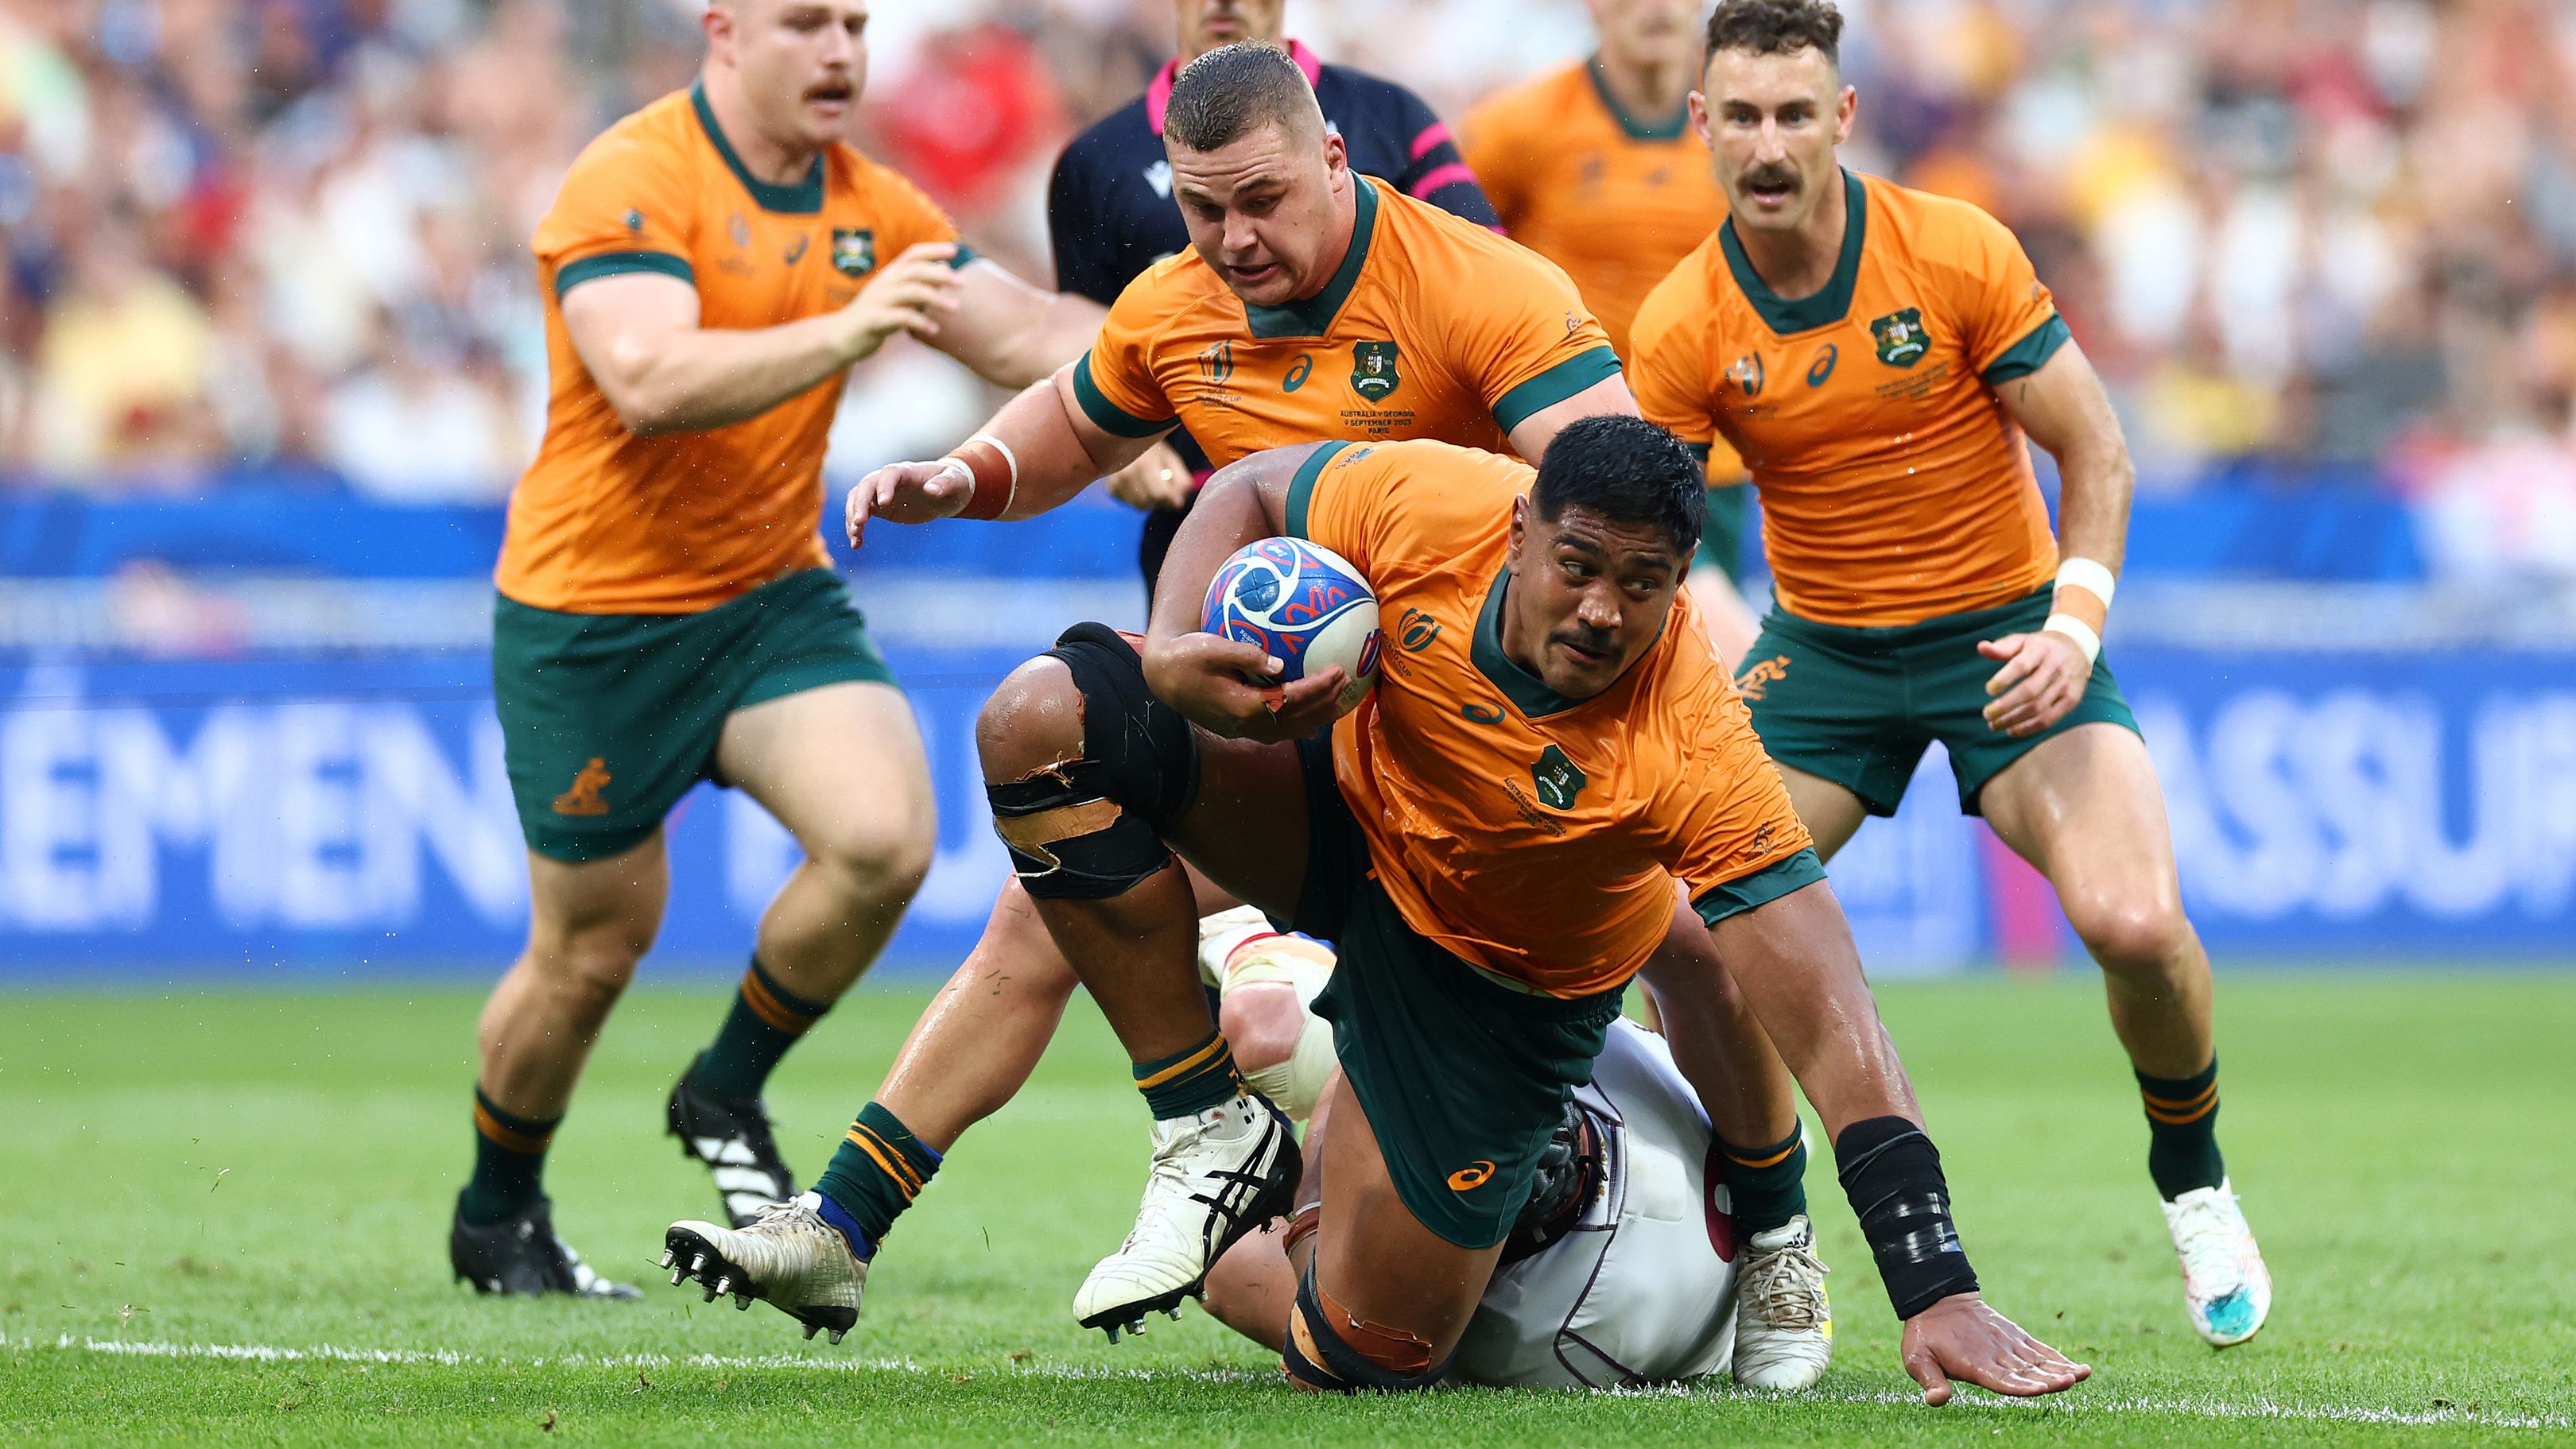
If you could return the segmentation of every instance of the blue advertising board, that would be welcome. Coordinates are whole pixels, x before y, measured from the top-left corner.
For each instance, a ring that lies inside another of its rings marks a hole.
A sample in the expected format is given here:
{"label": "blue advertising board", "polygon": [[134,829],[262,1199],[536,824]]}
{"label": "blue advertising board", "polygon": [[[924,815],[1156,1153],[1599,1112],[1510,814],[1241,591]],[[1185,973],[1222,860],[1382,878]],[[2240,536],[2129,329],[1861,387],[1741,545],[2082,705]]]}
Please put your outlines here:
{"label": "blue advertising board", "polygon": [[[515,952],[526,918],[525,869],[482,655],[455,652],[334,659],[25,662],[0,666],[0,973],[25,979],[215,969],[254,974],[496,968]],[[2393,654],[2205,653],[2143,647],[2115,655],[2165,784],[2188,906],[2221,961],[2567,957],[2576,938],[2576,655],[2489,651]],[[1937,747],[1898,817],[1869,824],[1832,869],[1873,971],[1951,970],[2013,952],[2011,916],[2031,890],[1978,824],[1961,817]],[[929,746],[941,813],[937,863],[890,954],[889,969],[946,970],[971,946],[1007,867],[984,812],[971,746],[975,709],[1022,650],[894,650]],[[673,818],[671,912],[656,952],[666,960],[739,960],[760,910],[796,858],[793,841],[743,796],[702,786]]]}

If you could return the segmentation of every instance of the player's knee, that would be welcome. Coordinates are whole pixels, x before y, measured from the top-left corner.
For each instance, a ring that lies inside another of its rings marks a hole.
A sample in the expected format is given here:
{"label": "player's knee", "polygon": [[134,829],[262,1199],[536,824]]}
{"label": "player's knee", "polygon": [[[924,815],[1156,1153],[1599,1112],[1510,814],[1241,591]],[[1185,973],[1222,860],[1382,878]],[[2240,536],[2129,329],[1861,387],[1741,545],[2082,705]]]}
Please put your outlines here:
{"label": "player's knee", "polygon": [[1318,1392],[1410,1392],[1432,1387],[1446,1373],[1447,1362],[1433,1363],[1431,1342],[1414,1334],[1359,1319],[1317,1286],[1311,1266],[1302,1276],[1282,1356],[1282,1367],[1297,1387]]}
{"label": "player's knee", "polygon": [[1239,1069],[1251,1073],[1282,1065],[1290,1061],[1309,1020],[1294,987],[1280,981],[1247,984],[1224,994],[1220,1003],[1219,1022]]}
{"label": "player's knee", "polygon": [[1024,780],[1082,758],[1084,739],[1084,702],[1070,669],[1058,658],[1042,655],[1017,667],[988,699],[977,717],[977,746],[987,784],[998,785]]}
{"label": "player's knee", "polygon": [[632,922],[606,920],[540,933],[530,943],[529,958],[547,989],[577,1021],[602,1022],[631,981],[638,965],[651,944],[652,932]]}
{"label": "player's knee", "polygon": [[2158,971],[2178,956],[2191,931],[2179,901],[2167,893],[2099,892],[2066,900],[2069,922],[2094,958],[2106,969],[2117,973]]}
{"label": "player's knee", "polygon": [[810,858],[842,880],[856,907],[867,909],[904,906],[918,893],[929,871],[936,844],[927,821],[914,821],[907,812],[895,811],[862,815],[856,812],[799,842]]}

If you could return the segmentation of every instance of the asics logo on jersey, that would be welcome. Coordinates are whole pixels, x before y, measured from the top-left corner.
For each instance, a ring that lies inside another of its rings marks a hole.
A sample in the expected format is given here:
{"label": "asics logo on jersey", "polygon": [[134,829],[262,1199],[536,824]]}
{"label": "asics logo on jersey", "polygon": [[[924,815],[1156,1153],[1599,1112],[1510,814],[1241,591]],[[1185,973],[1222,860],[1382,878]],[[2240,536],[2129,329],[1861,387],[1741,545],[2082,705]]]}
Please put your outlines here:
{"label": "asics logo on jersey", "polygon": [[792,267],[800,261],[810,248],[810,235],[799,232],[783,255],[785,264]]}
{"label": "asics logo on jersey", "polygon": [[1504,718],[1504,712],[1499,706],[1471,702],[1461,705],[1461,716],[1472,723],[1483,724],[1491,724],[1500,723]]}
{"label": "asics logo on jersey", "polygon": [[1300,354],[1283,380],[1282,389],[1283,393],[1294,393],[1304,385],[1311,373],[1313,365],[1312,354]]}
{"label": "asics logo on jersey", "polygon": [[1918,308],[1906,308],[1872,321],[1870,326],[1877,343],[1877,356],[1883,362],[1899,368],[1910,367],[1928,352],[1928,335],[1923,326]]}
{"label": "asics logo on jersey", "polygon": [[613,778],[601,757],[592,757],[577,773],[570,787],[553,801],[552,808],[557,815],[575,817],[594,817],[607,815],[610,807],[601,793]]}
{"label": "asics logo on jersey", "polygon": [[1812,389],[1820,386],[1831,376],[1838,358],[1838,347],[1828,342],[1820,351],[1811,364],[1806,374],[1807,385]]}
{"label": "asics logo on jersey", "polygon": [[1447,1177],[1447,1184],[1454,1191],[1464,1193],[1479,1187],[1492,1178],[1496,1170],[1495,1164],[1487,1160],[1479,1160],[1467,1167],[1452,1173]]}
{"label": "asics logo on jersey", "polygon": [[875,268],[877,259],[873,229],[835,228],[832,233],[831,260],[836,270],[851,276],[862,276]]}

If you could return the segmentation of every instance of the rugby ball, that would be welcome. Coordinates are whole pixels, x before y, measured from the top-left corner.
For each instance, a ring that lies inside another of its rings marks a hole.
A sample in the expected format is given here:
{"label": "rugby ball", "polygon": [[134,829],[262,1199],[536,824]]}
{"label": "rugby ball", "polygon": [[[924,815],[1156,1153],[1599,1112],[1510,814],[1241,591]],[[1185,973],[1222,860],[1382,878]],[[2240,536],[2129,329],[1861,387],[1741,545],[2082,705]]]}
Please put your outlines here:
{"label": "rugby ball", "polygon": [[1216,572],[1203,605],[1204,632],[1260,646],[1285,666],[1278,677],[1251,681],[1265,687],[1283,685],[1339,666],[1348,681],[1335,699],[1338,714],[1355,709],[1376,681],[1381,645],[1377,599],[1357,570],[1339,555],[1304,540],[1276,536],[1246,546],[1230,556]]}

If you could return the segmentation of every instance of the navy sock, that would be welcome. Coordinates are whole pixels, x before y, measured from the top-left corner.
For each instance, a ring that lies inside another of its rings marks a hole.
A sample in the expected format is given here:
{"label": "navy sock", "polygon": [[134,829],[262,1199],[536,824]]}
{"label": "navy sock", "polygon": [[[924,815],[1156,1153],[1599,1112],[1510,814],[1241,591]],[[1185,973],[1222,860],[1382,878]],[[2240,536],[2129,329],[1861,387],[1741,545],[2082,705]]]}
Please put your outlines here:
{"label": "navy sock", "polygon": [[741,981],[731,1009],[714,1042],[700,1056],[690,1073],[694,1087],[709,1096],[729,1100],[758,1097],[776,1064],[829,1007],[799,998],[779,985],[755,955]]}

